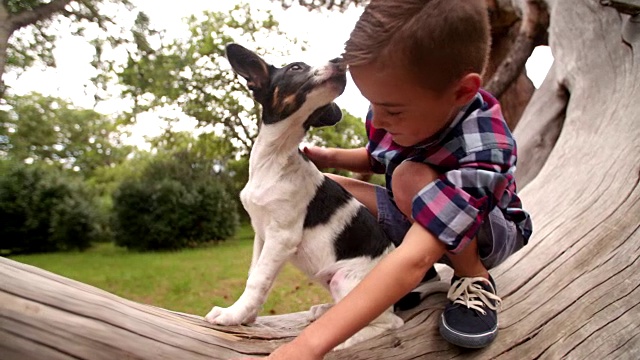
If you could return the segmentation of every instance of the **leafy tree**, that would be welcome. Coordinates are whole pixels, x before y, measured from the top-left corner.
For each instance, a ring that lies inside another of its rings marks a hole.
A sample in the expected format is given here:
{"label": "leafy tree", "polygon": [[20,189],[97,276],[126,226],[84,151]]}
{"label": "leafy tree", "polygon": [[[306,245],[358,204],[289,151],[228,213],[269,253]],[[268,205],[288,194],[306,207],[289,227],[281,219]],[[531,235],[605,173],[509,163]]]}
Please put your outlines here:
{"label": "leafy tree", "polygon": [[140,177],[125,180],[116,191],[113,198],[114,220],[114,236],[118,245],[137,250],[157,250],[178,249],[199,244],[228,238],[234,234],[238,223],[238,216],[235,203],[215,172],[210,163],[200,161],[187,152],[181,152],[168,156],[159,155],[147,165]]}
{"label": "leafy tree", "polygon": [[84,181],[93,200],[98,225],[100,229],[100,238],[95,241],[108,242],[114,240],[112,225],[113,207],[113,195],[120,185],[126,180],[140,177],[145,167],[154,159],[155,155],[146,151],[134,151],[129,154],[125,160],[114,166],[102,166],[95,169]]}
{"label": "leafy tree", "polygon": [[92,205],[88,198],[86,189],[78,178],[58,169],[44,165],[30,165],[2,160],[0,166],[0,250],[5,253],[30,253],[77,249],[84,250],[100,235]]}
{"label": "leafy tree", "polygon": [[62,24],[66,27],[70,25],[70,30],[77,35],[84,35],[88,28],[102,30],[93,32],[95,36],[88,41],[97,49],[92,65],[100,71],[95,80],[97,85],[103,88],[109,77],[107,73],[112,69],[113,61],[104,59],[104,47],[114,47],[125,43],[146,41],[147,29],[139,25],[148,23],[144,14],[140,15],[132,34],[115,24],[116,13],[123,7],[128,11],[133,11],[130,0],[2,0],[0,4],[0,99],[4,93],[4,86],[1,76],[9,69],[20,71],[29,67],[38,61],[48,66],[56,66],[52,51],[55,47],[56,34],[50,29],[53,24]]}
{"label": "leafy tree", "polygon": [[351,5],[357,6],[361,6],[365,5],[369,1],[365,0],[271,0],[275,2],[281,3],[283,7],[287,8],[291,6],[296,3],[310,10],[316,10],[320,9],[325,8],[329,10],[336,10],[343,11],[347,9]]}
{"label": "leafy tree", "polygon": [[335,125],[330,127],[312,128],[307,135],[307,141],[314,145],[319,146],[345,148],[356,148],[364,146],[367,141],[365,126],[362,119],[354,116],[343,109],[343,119]]}
{"label": "leafy tree", "polygon": [[7,96],[8,110],[0,110],[0,156],[9,157],[19,161],[46,162],[52,164],[59,164],[66,168],[72,168],[85,174],[89,174],[97,168],[103,166],[112,166],[122,161],[132,149],[122,144],[120,138],[121,133],[114,120],[93,110],[76,108],[64,100],[33,93],[24,96]]}
{"label": "leafy tree", "polygon": [[148,140],[152,147],[152,152],[162,155],[170,155],[182,153],[188,153],[191,158],[201,163],[209,164],[215,172],[218,179],[227,189],[233,201],[237,203],[242,220],[249,219],[239,200],[239,195],[248,180],[248,155],[238,156],[234,155],[235,149],[230,140],[213,132],[204,132],[194,136],[192,132],[174,132],[169,129],[159,136]]}
{"label": "leafy tree", "polygon": [[[135,105],[131,115],[132,120],[138,113],[167,107],[177,107],[187,115],[197,120],[199,127],[211,126],[233,145],[233,153],[248,154],[258,130],[259,109],[248,93],[245,86],[231,70],[225,57],[225,47],[227,43],[236,42],[256,44],[272,43],[274,39],[286,39],[278,29],[278,24],[270,13],[258,14],[247,4],[237,5],[231,12],[206,12],[200,16],[192,16],[186,19],[191,36],[186,39],[179,39],[167,42],[162,33],[157,34],[152,42],[158,46],[138,47],[135,52],[130,52],[127,64],[119,74],[120,83],[125,86],[124,94],[132,99]],[[254,49],[262,54],[267,50],[257,44]],[[268,49],[271,55],[281,53],[276,49]]]}
{"label": "leafy tree", "polygon": [[192,156],[202,161],[209,161],[213,165],[219,168],[224,166],[226,162],[233,158],[234,147],[230,139],[218,135],[214,132],[202,132],[196,135],[191,132],[183,131],[177,132],[173,131],[169,128],[160,135],[154,138],[148,139],[153,151],[157,153],[166,153],[187,152]]}

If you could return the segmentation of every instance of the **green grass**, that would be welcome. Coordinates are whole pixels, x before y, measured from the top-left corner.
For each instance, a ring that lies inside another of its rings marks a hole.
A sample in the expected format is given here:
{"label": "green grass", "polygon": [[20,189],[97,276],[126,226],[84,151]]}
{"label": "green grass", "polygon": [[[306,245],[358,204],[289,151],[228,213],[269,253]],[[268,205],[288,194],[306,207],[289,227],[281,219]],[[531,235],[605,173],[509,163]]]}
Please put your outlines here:
{"label": "green grass", "polygon": [[[98,244],[84,252],[61,253],[15,256],[11,259],[47,270],[78,281],[92,285],[128,299],[177,311],[200,315],[206,314],[213,305],[229,306],[238,298],[243,291],[251,259],[253,235],[251,226],[242,226],[234,238],[209,247],[172,252],[137,253],[109,244]],[[288,263],[279,276],[261,314],[279,314],[307,310],[311,305],[329,302],[331,299],[327,291],[319,285],[310,281],[300,272]]]}

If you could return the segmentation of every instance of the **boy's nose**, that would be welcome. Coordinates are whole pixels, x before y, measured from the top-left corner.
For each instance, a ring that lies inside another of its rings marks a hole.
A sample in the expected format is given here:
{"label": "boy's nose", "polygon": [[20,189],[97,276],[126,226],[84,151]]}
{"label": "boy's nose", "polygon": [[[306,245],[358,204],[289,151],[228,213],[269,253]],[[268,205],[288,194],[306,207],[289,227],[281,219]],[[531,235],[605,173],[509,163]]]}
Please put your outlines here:
{"label": "boy's nose", "polygon": [[385,127],[386,122],[384,121],[383,117],[378,115],[374,112],[371,119],[373,127],[374,127],[377,129],[385,129],[386,125]]}

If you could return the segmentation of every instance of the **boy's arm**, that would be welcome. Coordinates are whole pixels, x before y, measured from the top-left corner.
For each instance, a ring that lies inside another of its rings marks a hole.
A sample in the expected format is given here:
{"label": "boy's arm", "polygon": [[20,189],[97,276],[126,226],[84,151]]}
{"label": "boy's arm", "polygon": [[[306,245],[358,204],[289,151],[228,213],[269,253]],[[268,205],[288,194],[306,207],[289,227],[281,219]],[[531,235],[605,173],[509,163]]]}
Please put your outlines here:
{"label": "boy's arm", "polygon": [[296,339],[276,350],[268,359],[321,359],[328,352],[364,327],[416,286],[430,267],[445,253],[445,245],[415,222],[406,235],[401,245],[384,258],[364,279],[361,283],[344,298],[313,323],[308,326]]}
{"label": "boy's arm", "polygon": [[315,146],[313,147],[305,147],[304,152],[313,162],[319,168],[337,168],[355,172],[364,173],[371,172],[371,166],[368,152],[364,147],[354,149],[324,148]]}

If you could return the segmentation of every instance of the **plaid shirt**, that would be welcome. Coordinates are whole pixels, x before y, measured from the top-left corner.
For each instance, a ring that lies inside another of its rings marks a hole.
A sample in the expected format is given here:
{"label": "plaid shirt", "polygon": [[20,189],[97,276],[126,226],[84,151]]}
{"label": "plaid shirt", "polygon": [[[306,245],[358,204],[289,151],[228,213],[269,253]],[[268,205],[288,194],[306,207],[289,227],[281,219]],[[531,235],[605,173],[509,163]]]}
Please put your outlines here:
{"label": "plaid shirt", "polygon": [[392,136],[385,131],[373,127],[371,109],[367,115],[366,128],[369,141],[366,148],[370,156],[371,169],[377,173],[386,173],[386,188],[391,193],[393,170],[405,160],[426,163],[441,174],[439,178],[425,187],[414,197],[412,211],[413,219],[446,244],[449,251],[456,253],[462,250],[475,236],[481,224],[496,206],[500,208],[506,219],[514,222],[526,243],[532,232],[531,218],[522,208],[521,201],[517,195],[514,175],[517,155],[515,141],[503,118],[498,101],[486,91],[480,90],[473,100],[462,109],[447,127],[429,139],[411,147],[402,147],[392,141]]}

